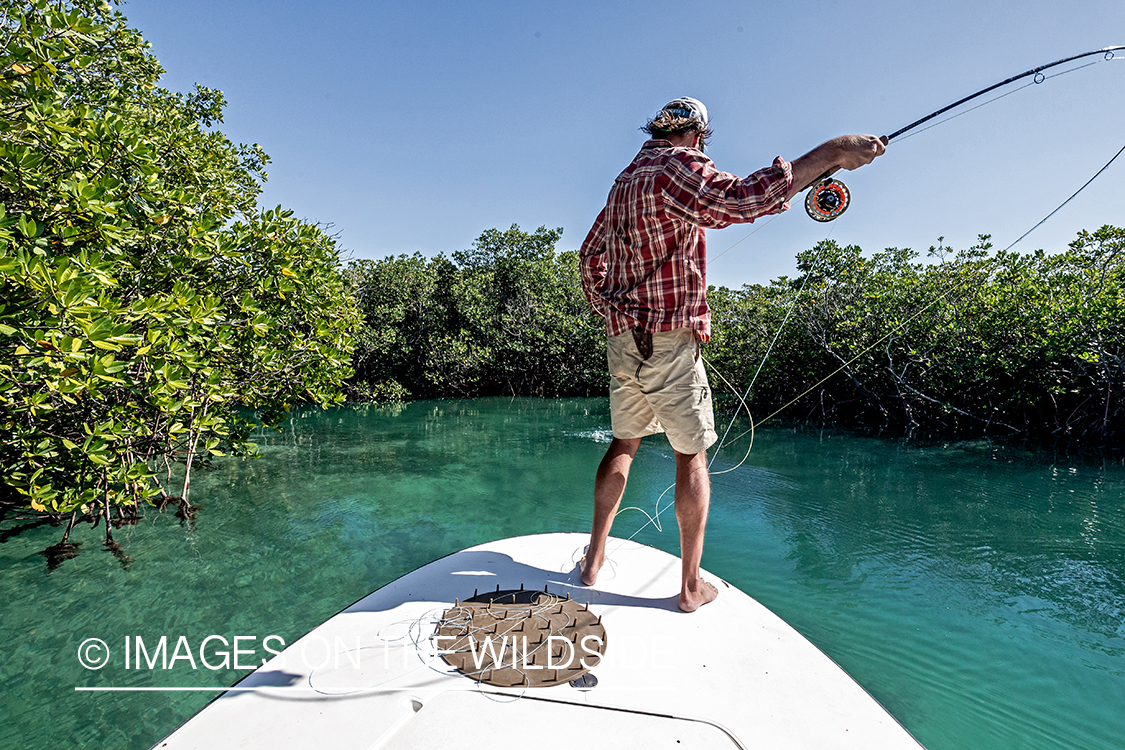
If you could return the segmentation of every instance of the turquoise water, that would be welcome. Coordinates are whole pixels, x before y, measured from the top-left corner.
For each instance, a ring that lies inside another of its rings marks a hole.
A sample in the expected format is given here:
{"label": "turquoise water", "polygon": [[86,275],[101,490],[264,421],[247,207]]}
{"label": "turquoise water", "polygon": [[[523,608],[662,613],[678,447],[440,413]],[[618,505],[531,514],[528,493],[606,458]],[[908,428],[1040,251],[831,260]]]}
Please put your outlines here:
{"label": "turquoise water", "polygon": [[[170,669],[125,669],[121,654],[126,635],[152,644],[168,635],[170,652],[181,634],[193,650],[209,635],[263,638],[273,633],[290,642],[371,590],[441,555],[494,538],[549,531],[588,531],[593,473],[608,440],[605,400],[497,400],[418,402],[399,408],[353,408],[298,414],[284,431],[261,436],[262,460],[225,460],[193,477],[193,500],[202,507],[194,526],[153,511],[138,525],[115,532],[132,561],[125,563],[100,549],[100,529],[78,528],[81,553],[51,573],[40,551],[59,539],[62,530],[41,526],[5,536],[0,546],[3,658],[0,662],[0,748],[148,747],[210,700],[210,692],[75,692],[74,687],[224,686],[248,670],[191,668],[183,658]],[[1118,464],[1072,463],[979,442],[919,446],[834,432],[774,428],[760,431],[746,465],[715,478],[704,566],[768,605],[836,660],[892,712],[930,750],[1022,748],[1122,748],[1125,734],[1125,470]],[[666,440],[648,439],[638,455],[625,502],[650,509],[672,479],[674,463]],[[79,645],[89,638],[104,639],[112,655],[103,670],[86,671],[77,660]],[[636,540],[675,552],[679,543],[671,511],[661,532],[645,527]],[[620,515],[613,534],[628,537],[645,522],[640,512]],[[714,469],[733,465],[746,449],[745,441],[718,456]]]}

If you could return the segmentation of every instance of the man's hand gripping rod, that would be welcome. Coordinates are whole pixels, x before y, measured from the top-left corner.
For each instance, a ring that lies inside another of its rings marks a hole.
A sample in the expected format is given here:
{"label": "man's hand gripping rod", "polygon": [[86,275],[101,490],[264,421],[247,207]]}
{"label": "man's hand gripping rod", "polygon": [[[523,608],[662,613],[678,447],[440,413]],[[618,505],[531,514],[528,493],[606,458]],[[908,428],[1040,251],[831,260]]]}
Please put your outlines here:
{"label": "man's hand gripping rod", "polygon": [[[845,184],[838,180],[832,179],[832,175],[839,171],[840,166],[834,166],[798,192],[809,190],[805,200],[805,208],[808,215],[816,221],[825,222],[832,221],[843,213],[850,204],[850,194]],[[880,140],[884,147],[889,144],[889,136],[881,136]]]}

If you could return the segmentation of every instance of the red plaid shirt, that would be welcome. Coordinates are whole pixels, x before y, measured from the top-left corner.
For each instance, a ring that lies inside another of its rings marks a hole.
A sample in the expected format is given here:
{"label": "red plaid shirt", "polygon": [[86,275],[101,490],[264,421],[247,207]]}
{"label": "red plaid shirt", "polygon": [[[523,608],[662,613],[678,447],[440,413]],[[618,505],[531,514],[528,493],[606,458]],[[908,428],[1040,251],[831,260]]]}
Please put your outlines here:
{"label": "red plaid shirt", "polygon": [[667,140],[648,140],[631,164],[617,177],[606,203],[580,249],[583,289],[593,309],[606,317],[608,336],[614,336],[638,327],[652,332],[691,327],[703,342],[710,338],[710,312],[706,299],[706,228],[722,228],[734,223],[748,223],[760,216],[785,211],[789,206],[785,199],[793,184],[790,164],[778,157],[772,165],[743,179],[716,169],[713,162],[697,149],[672,146]]}

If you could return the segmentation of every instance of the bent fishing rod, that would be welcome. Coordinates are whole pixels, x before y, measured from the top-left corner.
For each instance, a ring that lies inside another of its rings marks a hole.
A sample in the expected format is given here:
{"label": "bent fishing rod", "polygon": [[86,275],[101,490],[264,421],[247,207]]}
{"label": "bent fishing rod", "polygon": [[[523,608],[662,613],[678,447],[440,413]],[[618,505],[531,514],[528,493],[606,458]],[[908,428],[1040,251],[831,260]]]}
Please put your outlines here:
{"label": "bent fishing rod", "polygon": [[[1125,46],[1111,46],[1069,57],[1029,70],[983,89],[931,113],[892,133],[881,137],[884,146],[921,125],[976,98],[1028,76],[1034,76],[1033,83],[1042,83],[1046,78],[1041,71],[1075,60],[1103,53],[1105,61],[1113,59],[1115,50],[1124,50]],[[842,182],[830,178],[839,168],[835,168],[822,175],[800,191],[812,189],[806,198],[805,207],[810,217],[821,222],[831,221],[843,213],[850,203],[850,195]],[[749,432],[750,444],[745,455],[735,466],[721,471],[711,472],[710,467],[727,441],[733,420],[715,447],[708,465],[708,474],[724,474],[735,470],[747,460],[754,444],[755,423],[746,401],[755,381],[804,289],[804,282],[792,301],[784,318],[745,392],[741,395],[711,363],[706,362],[737,398],[740,406],[750,419],[750,429],[735,437],[731,442],[736,441]],[[953,289],[936,296],[927,304],[878,340],[865,348],[842,365],[799,395],[758,423],[760,425],[772,419],[886,339],[897,329],[923,314],[936,303],[948,296]],[[632,539],[649,525],[653,525],[661,532],[660,517],[672,504],[660,506],[662,497],[674,488],[673,483],[656,499],[655,515],[634,506],[619,508],[618,514],[631,510],[638,510],[647,517],[646,523],[636,530],[628,539]],[[1117,158],[1125,151],[1125,146],[1105,166],[1078,191],[1080,192],[1102,173]],[[1008,250],[1060,209],[1056,208],[1051,214],[1013,243]],[[747,236],[722,252],[712,262],[754,233],[750,232]],[[1077,192],[1062,205],[1064,205],[1076,196]],[[960,289],[966,281],[955,288]],[[806,274],[805,283],[810,277]]]}
{"label": "bent fishing rod", "polygon": [[[1109,46],[1058,60],[1029,70],[989,86],[929,114],[890,134],[881,137],[884,146],[930,120],[988,93],[1029,76],[1033,76],[1033,83],[1038,84],[1046,80],[1043,71],[1075,60],[1101,54],[1106,61],[1113,59],[1117,50],[1124,50],[1125,46]],[[850,205],[850,193],[843,183],[831,177],[839,169],[834,167],[801,190],[809,190],[805,203],[806,212],[813,219],[822,222],[832,221],[843,213]]]}

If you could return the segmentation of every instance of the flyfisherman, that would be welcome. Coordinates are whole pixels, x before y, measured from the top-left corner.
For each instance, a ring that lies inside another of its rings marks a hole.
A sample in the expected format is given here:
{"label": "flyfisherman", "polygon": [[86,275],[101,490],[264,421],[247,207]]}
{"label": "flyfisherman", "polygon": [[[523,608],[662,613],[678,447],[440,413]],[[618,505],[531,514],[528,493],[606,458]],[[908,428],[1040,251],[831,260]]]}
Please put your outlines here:
{"label": "flyfisherman", "polygon": [[716,598],[718,590],[699,576],[710,494],[706,449],[716,441],[711,394],[699,349],[710,337],[710,313],[706,298],[705,229],[725,227],[789,209],[789,199],[832,169],[856,169],[883,153],[884,143],[873,135],[848,135],[832,139],[790,163],[778,157],[772,165],[743,178],[717,170],[703,150],[712,133],[706,108],[696,99],[685,97],[671,101],[642,129],[651,136],[630,165],[616,178],[605,205],[580,249],[583,288],[592,308],[606,318],[613,439],[596,473],[592,537],[580,566],[583,584],[593,585],[605,560],[607,538],[622,497],[632,461],[642,437],[665,431],[676,458],[675,511],[680,531],[682,574],[679,608],[689,613]]}

